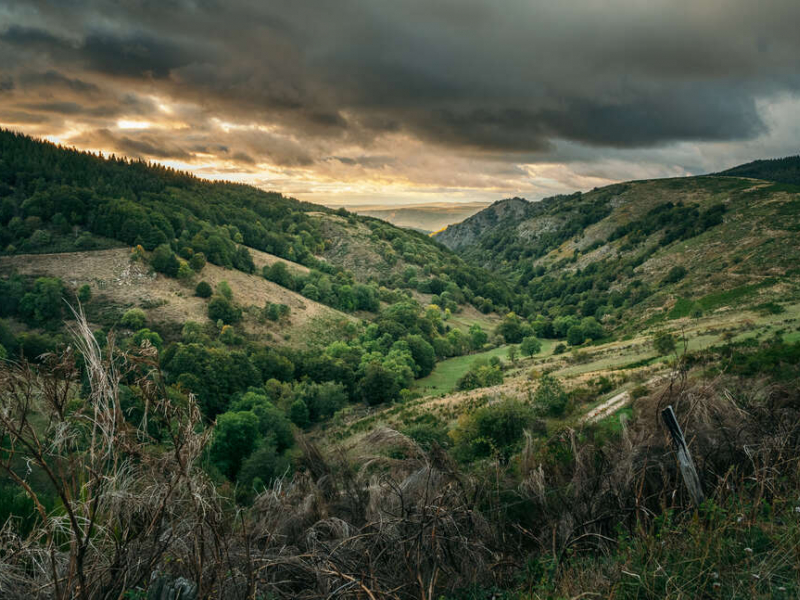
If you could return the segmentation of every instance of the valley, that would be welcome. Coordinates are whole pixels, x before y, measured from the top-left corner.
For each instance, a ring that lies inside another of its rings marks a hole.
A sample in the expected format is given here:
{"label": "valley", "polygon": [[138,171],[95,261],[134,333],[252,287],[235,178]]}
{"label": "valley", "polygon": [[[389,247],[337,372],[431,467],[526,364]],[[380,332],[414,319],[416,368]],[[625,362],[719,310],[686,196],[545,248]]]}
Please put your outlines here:
{"label": "valley", "polygon": [[[238,184],[211,182],[160,166],[81,153],[3,130],[0,146],[0,439],[15,441],[0,452],[0,520],[26,536],[26,554],[46,546],[67,566],[72,552],[42,541],[68,508],[83,516],[67,526],[75,548],[98,563],[124,545],[119,561],[139,584],[121,584],[103,567],[94,587],[141,598],[151,577],[195,577],[221,598],[247,584],[276,598],[320,598],[359,580],[366,598],[528,598],[580,596],[593,580],[607,597],[646,598],[651,586],[668,585],[648,560],[655,555],[674,571],[681,597],[691,597],[696,585],[714,591],[713,568],[731,577],[754,564],[725,550],[763,540],[753,553],[767,582],[797,590],[789,556],[800,541],[788,523],[796,505],[800,358],[800,188],[791,180],[800,160],[736,168],[731,174],[629,182],[530,203],[520,197],[499,201],[430,237],[371,217],[326,208]],[[708,500],[696,507],[682,482],[659,412],[672,405],[686,431]],[[214,541],[223,554],[162,540],[165,530]],[[682,557],[703,561],[712,552],[711,566],[680,570]],[[408,585],[409,575],[432,593],[394,592]],[[254,551],[265,568],[264,576],[248,575]],[[181,565],[213,564],[197,576]],[[753,583],[755,596],[768,597],[767,584]],[[132,558],[153,552],[152,566]],[[628,586],[634,570],[647,582]],[[123,523],[123,539],[110,524]],[[694,543],[711,539],[711,551]]]}

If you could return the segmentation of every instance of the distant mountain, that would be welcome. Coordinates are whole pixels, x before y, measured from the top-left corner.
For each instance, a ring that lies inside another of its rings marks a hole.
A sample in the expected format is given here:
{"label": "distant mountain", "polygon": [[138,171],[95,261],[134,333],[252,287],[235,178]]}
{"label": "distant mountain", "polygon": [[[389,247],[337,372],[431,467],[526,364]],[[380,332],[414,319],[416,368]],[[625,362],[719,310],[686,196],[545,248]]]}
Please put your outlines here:
{"label": "distant mountain", "polygon": [[800,184],[800,156],[782,158],[762,160],[758,160],[748,163],[718,173],[716,175],[743,177],[793,184]]}
{"label": "distant mountain", "polygon": [[486,202],[471,202],[467,203],[445,203],[418,205],[380,206],[353,207],[349,209],[357,214],[381,219],[400,227],[409,228],[425,233],[438,231],[447,226],[462,221],[490,205]]}

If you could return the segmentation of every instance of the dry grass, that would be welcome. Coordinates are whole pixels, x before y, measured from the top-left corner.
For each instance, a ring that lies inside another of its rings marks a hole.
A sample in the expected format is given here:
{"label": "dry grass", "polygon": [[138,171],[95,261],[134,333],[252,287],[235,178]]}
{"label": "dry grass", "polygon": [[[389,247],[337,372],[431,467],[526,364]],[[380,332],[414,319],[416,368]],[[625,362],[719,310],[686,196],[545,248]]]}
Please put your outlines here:
{"label": "dry grass", "polygon": [[[101,251],[0,257],[0,271],[15,271],[23,275],[60,277],[67,285],[76,288],[89,283],[95,298],[99,301],[121,306],[144,306],[149,319],[154,322],[183,322],[190,320],[201,322],[207,320],[207,301],[194,296],[194,282],[186,285],[175,279],[151,272],[148,266],[140,262],[131,262],[129,249],[114,249]],[[215,286],[222,281],[227,281],[233,289],[235,301],[240,305],[262,307],[268,302],[285,304],[290,307],[290,315],[279,324],[244,318],[243,327],[251,334],[271,334],[279,340],[288,333],[292,345],[300,344],[313,334],[315,320],[333,318],[352,319],[347,315],[266,280],[258,275],[249,275],[240,271],[224,269],[208,263],[196,280],[204,280]],[[258,263],[281,259],[262,253],[254,253],[254,261]]]}

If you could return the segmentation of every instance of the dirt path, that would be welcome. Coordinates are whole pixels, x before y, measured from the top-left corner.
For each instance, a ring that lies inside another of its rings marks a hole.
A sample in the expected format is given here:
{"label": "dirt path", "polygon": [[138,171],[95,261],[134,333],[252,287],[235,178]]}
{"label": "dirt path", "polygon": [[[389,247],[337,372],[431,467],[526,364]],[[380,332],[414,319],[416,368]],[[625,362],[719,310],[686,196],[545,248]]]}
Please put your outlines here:
{"label": "dirt path", "polygon": [[[584,415],[581,419],[581,423],[595,423],[611,415],[629,403],[631,399],[630,393],[626,391],[616,395],[597,406]],[[662,374],[649,379],[645,384],[646,386],[654,384],[667,379],[668,376]]]}

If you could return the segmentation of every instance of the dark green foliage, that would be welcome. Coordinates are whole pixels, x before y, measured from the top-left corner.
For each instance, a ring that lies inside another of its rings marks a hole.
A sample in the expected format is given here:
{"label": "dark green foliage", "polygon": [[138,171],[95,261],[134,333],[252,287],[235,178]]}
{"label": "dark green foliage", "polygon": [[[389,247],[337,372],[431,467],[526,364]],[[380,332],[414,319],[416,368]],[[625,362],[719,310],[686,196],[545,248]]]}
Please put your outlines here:
{"label": "dark green foliage", "polygon": [[202,298],[208,298],[212,296],[213,291],[209,283],[205,281],[200,281],[197,285],[195,289],[195,295]]}
{"label": "dark green foliage", "polygon": [[120,322],[122,326],[132,330],[138,330],[143,328],[146,323],[146,315],[142,309],[134,308],[125,312],[122,317]]}
{"label": "dark green foliage", "polygon": [[723,171],[717,174],[735,177],[744,177],[800,185],[800,156],[794,156],[783,158],[762,160],[758,160]]}
{"label": "dark green foliage", "polygon": [[436,445],[442,448],[447,448],[451,445],[451,441],[448,435],[448,428],[446,424],[430,413],[421,416],[417,422],[402,429],[401,432],[416,442],[422,448],[428,452]]}
{"label": "dark green foliage", "polygon": [[256,447],[260,438],[259,431],[259,420],[253,412],[247,411],[224,413],[217,418],[213,441],[210,450],[210,458],[212,462],[228,479],[235,480],[243,460],[249,456]]}
{"label": "dark green foliage", "polygon": [[658,231],[664,231],[661,241],[661,245],[666,245],[676,240],[685,240],[698,235],[710,228],[722,223],[726,208],[724,204],[716,204],[701,212],[697,205],[684,205],[682,201],[675,204],[669,202],[659,205],[652,209],[642,218],[618,227],[609,237],[609,242],[627,236],[628,242],[634,246],[642,242],[649,236]]}
{"label": "dark green foliage", "polygon": [[471,325],[469,331],[471,345],[473,349],[478,350],[482,349],[488,340],[488,334],[483,330],[479,324],[475,323],[476,324]]}
{"label": "dark green foliage", "polygon": [[675,337],[670,332],[662,331],[655,335],[653,342],[653,346],[656,352],[661,355],[667,355],[675,351],[676,345]]}
{"label": "dark green foliage", "polygon": [[484,360],[476,360],[467,372],[456,382],[456,390],[469,390],[498,385],[503,383],[503,373],[499,366],[495,364],[488,363]]}
{"label": "dark green foliage", "polygon": [[177,277],[180,266],[178,259],[168,244],[161,244],[153,252],[151,258],[151,264],[154,270],[169,277]]}
{"label": "dark green foliage", "polygon": [[496,455],[505,461],[521,449],[524,430],[534,428],[540,428],[530,407],[516,399],[505,399],[497,403],[481,407],[459,420],[459,425],[451,432],[455,443],[454,452],[459,460],[467,462]]}
{"label": "dark green foliage", "polygon": [[225,297],[220,295],[215,295],[210,301],[208,305],[208,315],[211,320],[216,321],[221,321],[226,324],[232,324],[238,322],[242,316],[242,310],[236,306],[229,300]]}
{"label": "dark green foliage", "polygon": [[504,318],[502,322],[497,326],[496,333],[504,338],[505,342],[511,344],[520,343],[524,337],[529,336],[532,332],[532,328],[514,313],[508,313]]}
{"label": "dark green foliage", "polygon": [[410,335],[405,338],[405,341],[408,345],[413,359],[416,365],[415,376],[419,378],[424,377],[431,373],[435,365],[436,359],[436,355],[433,346],[429,343],[420,335]]}
{"label": "dark green foliage", "polygon": [[163,342],[162,338],[158,333],[146,328],[138,330],[131,339],[132,346],[139,347],[146,340],[153,346],[158,349],[161,349]]}
{"label": "dark green foliage", "polygon": [[91,287],[87,284],[83,284],[85,285],[80,286],[77,292],[77,298],[82,304],[90,301],[92,294]]}
{"label": "dark green foliage", "polygon": [[289,315],[290,309],[287,305],[278,303],[268,303],[264,311],[265,316],[272,321],[278,321],[282,318]]}
{"label": "dark green foliage", "polygon": [[[141,244],[148,251],[178,239],[178,248],[188,248],[196,253],[203,253],[210,262],[252,273],[254,266],[248,251],[239,243],[300,262],[316,263],[313,254],[322,249],[322,240],[314,220],[305,214],[310,210],[324,211],[329,209],[303,203],[245,185],[207,182],[168,168],[118,158],[104,159],[89,154],[61,148],[6,131],[0,131],[0,186],[5,186],[13,192],[0,200],[0,249],[12,244],[23,250],[35,230],[44,230],[33,242],[40,243],[49,230],[66,233],[71,225],[131,245]],[[173,268],[165,263],[166,274]]]}
{"label": "dark green foliage", "polygon": [[673,266],[663,280],[665,284],[675,283],[683,279],[687,275],[687,270],[682,266]]}
{"label": "dark green foliage", "polygon": [[553,417],[559,417],[563,415],[566,409],[569,399],[568,395],[557,378],[549,374],[545,374],[539,379],[538,386],[532,398],[534,404],[536,408]]}
{"label": "dark green foliage", "polygon": [[192,255],[189,259],[189,265],[194,272],[199,273],[204,268],[206,264],[206,260],[205,255],[201,252],[197,252]]}
{"label": "dark green foliage", "polygon": [[218,414],[225,411],[234,395],[263,380],[261,373],[244,352],[236,351],[230,352],[220,348],[212,348],[196,343],[174,345],[166,349],[162,357],[162,366],[166,372],[168,383],[176,383],[197,396],[204,414],[208,419],[212,419]]}
{"label": "dark green foliage", "polygon": [[289,413],[289,417],[292,423],[301,428],[307,427],[310,423],[310,418],[308,408],[304,401],[300,399],[294,401],[290,407]]}
{"label": "dark green foliage", "polygon": [[370,405],[375,405],[394,400],[398,397],[400,390],[400,386],[395,375],[381,364],[376,362],[372,362],[367,365],[359,385],[360,394],[363,401]]}
{"label": "dark green foliage", "polygon": [[216,293],[221,296],[230,301],[234,300],[233,299],[233,292],[230,286],[227,281],[220,281],[217,285],[216,289]]}
{"label": "dark green foliage", "polygon": [[283,411],[274,406],[260,388],[256,391],[251,390],[242,395],[240,399],[232,403],[229,411],[235,413],[244,411],[251,412],[258,418],[258,433],[261,438],[271,439],[277,450],[281,452],[291,447],[294,442],[291,426]]}
{"label": "dark green foliage", "polygon": [[269,440],[261,440],[257,448],[242,462],[238,477],[239,483],[247,490],[256,493],[260,492],[273,480],[291,473],[291,462],[285,453],[281,454]]}
{"label": "dark green foliage", "polygon": [[63,285],[60,279],[47,277],[37,278],[34,284],[33,290],[25,294],[19,302],[18,309],[19,313],[33,323],[40,325],[60,320],[62,316],[62,307],[64,303],[62,298],[63,292]]}
{"label": "dark green foliage", "polygon": [[581,345],[586,340],[586,336],[583,328],[579,325],[574,325],[569,328],[567,335],[567,340],[568,344],[572,346]]}
{"label": "dark green foliage", "polygon": [[786,343],[778,339],[773,339],[761,344],[751,339],[740,342],[712,348],[705,352],[694,353],[688,357],[689,363],[711,363],[717,368],[726,372],[747,377],[756,377],[767,374],[779,381],[791,381],[800,377],[800,342]]}
{"label": "dark green foliage", "polygon": [[522,340],[520,348],[523,353],[524,354],[530,357],[540,352],[542,347],[542,344],[540,340],[533,336],[528,336]]}

